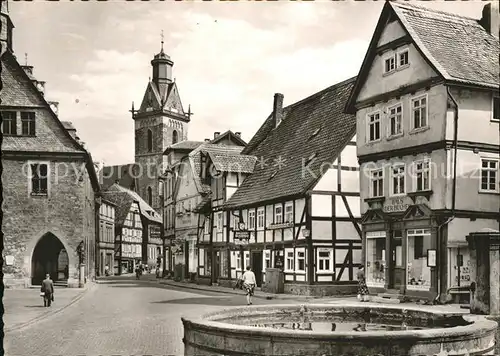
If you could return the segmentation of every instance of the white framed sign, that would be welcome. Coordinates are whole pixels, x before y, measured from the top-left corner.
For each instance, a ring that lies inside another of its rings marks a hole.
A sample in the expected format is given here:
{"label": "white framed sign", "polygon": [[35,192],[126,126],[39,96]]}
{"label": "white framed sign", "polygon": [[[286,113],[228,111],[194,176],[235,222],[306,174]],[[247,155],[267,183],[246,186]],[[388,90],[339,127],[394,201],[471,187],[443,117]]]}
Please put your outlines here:
{"label": "white framed sign", "polygon": [[7,266],[11,266],[15,264],[14,263],[15,260],[14,256],[13,256],[10,255],[5,257],[5,261]]}

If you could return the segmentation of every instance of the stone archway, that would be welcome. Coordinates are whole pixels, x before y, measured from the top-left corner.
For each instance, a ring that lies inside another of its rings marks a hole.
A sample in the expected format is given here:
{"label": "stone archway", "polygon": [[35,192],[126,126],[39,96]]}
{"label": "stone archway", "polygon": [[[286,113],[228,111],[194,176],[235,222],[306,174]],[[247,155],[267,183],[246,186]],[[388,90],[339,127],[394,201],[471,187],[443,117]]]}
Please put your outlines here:
{"label": "stone archway", "polygon": [[[68,257],[64,244],[55,235],[49,232],[43,235],[37,242],[33,250],[31,261],[31,285],[40,285],[48,272],[55,282],[62,279],[67,279],[67,272],[60,278],[61,274],[59,273],[61,268],[65,271],[68,264]],[[59,266],[59,262],[63,265],[67,266]]]}

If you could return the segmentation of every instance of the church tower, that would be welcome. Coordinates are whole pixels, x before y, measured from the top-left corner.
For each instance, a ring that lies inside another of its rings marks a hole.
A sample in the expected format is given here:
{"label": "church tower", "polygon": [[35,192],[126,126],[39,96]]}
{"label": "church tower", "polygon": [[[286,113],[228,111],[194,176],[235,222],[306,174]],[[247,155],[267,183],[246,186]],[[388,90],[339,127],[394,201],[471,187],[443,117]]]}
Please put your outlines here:
{"label": "church tower", "polygon": [[191,113],[184,112],[175,80],[172,80],[172,72],[173,62],[163,49],[163,34],[160,53],[156,54],[151,62],[152,68],[152,76],[146,88],[145,94],[139,109],[135,110],[132,102],[132,116],[135,123],[135,156],[137,184],[135,188],[139,195],[157,211],[161,211],[159,195],[159,182],[158,177],[162,174],[167,162],[164,158],[163,153],[168,146],[187,139],[188,129]]}

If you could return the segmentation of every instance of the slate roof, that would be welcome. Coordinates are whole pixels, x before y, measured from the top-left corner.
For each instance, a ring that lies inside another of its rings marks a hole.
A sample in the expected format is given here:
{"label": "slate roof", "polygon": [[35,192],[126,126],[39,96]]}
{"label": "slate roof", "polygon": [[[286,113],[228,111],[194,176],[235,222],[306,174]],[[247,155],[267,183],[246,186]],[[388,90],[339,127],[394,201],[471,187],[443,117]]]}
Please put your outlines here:
{"label": "slate roof", "polygon": [[416,44],[434,65],[445,79],[454,80],[466,83],[476,84],[489,87],[498,88],[500,71],[499,61],[500,49],[499,39],[486,31],[479,23],[477,19],[470,18],[434,10],[413,4],[398,2],[390,2],[391,6],[406,29]]}
{"label": "slate roof", "polygon": [[[316,183],[320,176],[320,167],[323,162],[333,163],[347,143],[351,140],[356,131],[356,116],[344,112],[344,108],[356,78],[351,78],[328,88],[283,109],[284,115],[283,119],[279,126],[275,128],[272,115],[270,115],[241,154],[254,155],[258,160],[252,174],[247,177],[239,188],[225,204],[225,208],[233,208],[259,204],[271,200],[293,196],[302,195]],[[307,160],[312,154],[317,154],[308,167],[314,173],[316,178],[303,169],[303,160]]]}
{"label": "slate roof", "polygon": [[218,144],[204,143],[190,153],[188,157],[193,174],[194,181],[199,193],[206,194],[210,192],[211,190],[210,186],[202,183],[200,176],[201,170],[201,151],[214,154],[240,154],[244,147],[240,146],[230,146]]}
{"label": "slate roof", "polygon": [[216,170],[223,172],[248,173],[252,173],[254,169],[255,164],[258,158],[254,156],[243,155],[239,154],[218,153],[210,151],[203,151],[203,152],[208,154]]}
{"label": "slate roof", "polygon": [[109,201],[115,204],[115,224],[118,226],[123,226],[125,220],[132,204],[133,200],[131,196],[125,192],[115,191],[103,191],[102,194],[103,198],[107,201]]}
{"label": "slate roof", "polygon": [[416,47],[428,62],[442,78],[451,83],[466,84],[495,89],[499,88],[500,67],[499,63],[500,47],[499,39],[486,31],[480,24],[479,20],[440,11],[429,9],[413,3],[403,2],[387,1],[384,6],[359,73],[358,79],[347,105],[347,110],[352,111],[356,99],[366,79],[376,55],[376,49],[378,41],[388,19],[392,17],[396,18],[408,33]]}
{"label": "slate roof", "polygon": [[[161,223],[163,222],[162,217],[145,201],[136,193],[118,184],[114,184],[108,188],[107,192],[112,192],[123,193],[129,196],[130,201],[135,201],[139,203],[139,207],[141,215],[142,215],[147,219],[154,222]],[[124,198],[127,202],[127,198]],[[130,210],[130,204],[129,207]]]}
{"label": "slate roof", "polygon": [[92,157],[89,151],[68,132],[42,93],[39,92],[31,78],[21,66],[12,52],[6,51],[1,55],[2,75],[1,80],[3,85],[2,90],[2,105],[26,107],[27,102],[31,107],[31,103],[38,103],[48,112],[50,119],[46,121],[47,126],[53,130],[60,130],[63,136],[49,135],[44,135],[42,137],[3,136],[1,150],[5,152],[9,151],[18,152],[39,152],[44,153],[53,152],[82,153],[85,160],[85,166],[94,192],[99,192],[100,188],[99,181],[95,169]]}

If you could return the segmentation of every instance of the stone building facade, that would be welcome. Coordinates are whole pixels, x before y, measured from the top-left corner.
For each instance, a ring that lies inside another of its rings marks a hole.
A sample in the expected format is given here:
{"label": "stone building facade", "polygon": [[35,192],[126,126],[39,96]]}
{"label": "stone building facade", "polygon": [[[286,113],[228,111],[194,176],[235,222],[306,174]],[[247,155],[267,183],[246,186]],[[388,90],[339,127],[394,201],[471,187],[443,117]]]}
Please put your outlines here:
{"label": "stone building facade", "polygon": [[[2,1],[1,15],[2,27],[1,79],[3,84],[0,108],[3,121],[2,127],[3,137],[2,147],[3,213],[2,229],[4,234],[4,282],[6,286],[27,286],[40,283],[46,273],[50,273],[53,280],[66,283],[70,286],[78,286],[79,282],[94,277],[96,222],[96,195],[100,190],[91,156],[81,143],[64,127],[57,114],[57,103],[47,101],[45,95],[45,83],[33,77],[33,66],[21,66],[14,55],[12,45],[13,26],[8,13],[7,2]],[[84,273],[80,276],[80,250],[84,251]]]}

